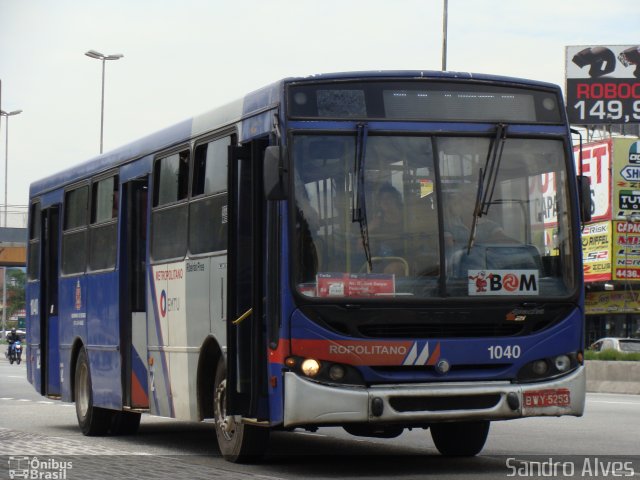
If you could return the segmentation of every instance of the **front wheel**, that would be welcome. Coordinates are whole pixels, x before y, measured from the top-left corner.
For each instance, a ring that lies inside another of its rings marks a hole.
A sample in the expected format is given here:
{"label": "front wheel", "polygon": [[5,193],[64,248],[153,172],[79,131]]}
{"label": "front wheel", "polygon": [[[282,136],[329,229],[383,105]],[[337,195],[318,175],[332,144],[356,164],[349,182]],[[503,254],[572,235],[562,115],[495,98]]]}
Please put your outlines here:
{"label": "front wheel", "polygon": [[78,423],[83,434],[87,436],[92,436],[105,435],[109,428],[113,413],[109,410],[93,406],[91,375],[90,372],[88,359],[85,350],[81,349],[76,362],[75,377],[75,404]]}
{"label": "front wheel", "polygon": [[464,456],[468,457],[477,455],[483,448],[487,438],[490,424],[490,421],[476,421],[474,422],[461,422],[433,424],[430,429],[432,438],[438,451],[443,455],[448,456]]}
{"label": "front wheel", "polygon": [[261,460],[267,448],[269,439],[269,428],[257,427],[237,422],[234,417],[227,415],[226,400],[226,370],[224,362],[219,360],[216,371],[214,390],[214,410],[216,434],[220,452],[226,460],[237,463],[249,463]]}

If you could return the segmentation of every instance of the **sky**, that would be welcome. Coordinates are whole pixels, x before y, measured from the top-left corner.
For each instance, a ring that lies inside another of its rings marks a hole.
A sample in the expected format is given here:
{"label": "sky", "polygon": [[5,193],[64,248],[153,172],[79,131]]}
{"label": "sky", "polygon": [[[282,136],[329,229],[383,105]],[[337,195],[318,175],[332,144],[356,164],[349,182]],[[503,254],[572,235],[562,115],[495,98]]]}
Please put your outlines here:
{"label": "sky", "polygon": [[[100,125],[101,62],[83,55],[91,48],[105,54],[124,54],[124,58],[106,63],[104,126],[104,151],[109,150],[227,102],[282,78],[332,72],[368,70],[440,70],[442,66],[442,0],[7,0],[0,0],[0,79],[2,83],[2,111],[24,110],[9,120],[8,205],[27,205],[29,183],[94,157],[99,153]],[[536,79],[564,85],[566,45],[628,45],[640,43],[640,0],[448,0],[447,69]],[[4,204],[5,117],[0,125],[0,204]],[[20,221],[21,216],[10,216],[9,226]]]}

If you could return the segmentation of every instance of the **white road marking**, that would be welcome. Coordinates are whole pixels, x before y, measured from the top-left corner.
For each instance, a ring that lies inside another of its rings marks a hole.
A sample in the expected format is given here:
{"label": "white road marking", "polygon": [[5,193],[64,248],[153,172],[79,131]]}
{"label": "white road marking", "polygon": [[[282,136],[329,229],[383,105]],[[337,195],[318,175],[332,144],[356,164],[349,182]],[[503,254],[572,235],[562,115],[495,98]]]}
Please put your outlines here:
{"label": "white road marking", "polygon": [[309,432],[303,431],[305,432],[299,431],[293,432],[296,434],[311,436],[323,437],[327,437],[327,435],[315,433],[313,432]]}

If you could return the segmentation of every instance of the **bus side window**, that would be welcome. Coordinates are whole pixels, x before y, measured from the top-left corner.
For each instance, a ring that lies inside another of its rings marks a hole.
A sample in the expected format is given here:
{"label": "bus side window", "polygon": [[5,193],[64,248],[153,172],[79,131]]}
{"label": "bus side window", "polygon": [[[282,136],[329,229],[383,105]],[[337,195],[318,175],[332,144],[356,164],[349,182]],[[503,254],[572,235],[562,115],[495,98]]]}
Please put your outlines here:
{"label": "bus side window", "polygon": [[154,168],[154,190],[152,220],[151,256],[153,260],[162,260],[182,258],[186,255],[188,214],[187,204],[189,169],[189,150],[184,150],[156,160]]}
{"label": "bus side window", "polygon": [[64,220],[62,246],[62,273],[66,275],[81,273],[85,272],[87,254],[86,249],[86,242],[88,211],[88,186],[84,185],[75,189],[65,192],[64,209]]}
{"label": "bus side window", "polygon": [[118,192],[118,176],[112,176],[92,183],[91,224],[89,234],[89,270],[102,270],[115,268],[117,247]]}
{"label": "bus side window", "polygon": [[41,207],[39,202],[31,204],[30,211],[28,255],[28,261],[27,272],[28,280],[37,280],[40,275],[40,248],[41,226]]}
{"label": "bus side window", "polygon": [[192,188],[192,199],[189,209],[189,252],[196,254],[226,250],[227,246],[227,172],[228,148],[231,143],[231,137],[225,137],[196,146],[194,160],[194,170]]}

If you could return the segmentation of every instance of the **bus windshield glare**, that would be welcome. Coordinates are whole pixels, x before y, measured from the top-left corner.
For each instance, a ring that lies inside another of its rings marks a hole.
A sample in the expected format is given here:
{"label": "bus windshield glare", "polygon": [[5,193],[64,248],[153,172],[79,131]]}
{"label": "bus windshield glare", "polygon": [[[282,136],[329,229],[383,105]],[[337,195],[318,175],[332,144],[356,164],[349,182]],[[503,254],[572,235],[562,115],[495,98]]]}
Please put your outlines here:
{"label": "bus windshield glare", "polygon": [[[517,297],[532,300],[536,297],[565,297],[574,292],[573,258],[570,254],[570,218],[564,145],[561,140],[513,138],[508,136],[501,140],[484,137],[469,137],[363,134],[322,135],[300,134],[293,137],[293,158],[296,208],[295,239],[295,279],[298,292],[309,297],[343,300],[380,298],[400,300],[463,297],[471,299]],[[473,211],[481,207],[475,219]]]}

